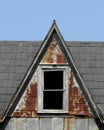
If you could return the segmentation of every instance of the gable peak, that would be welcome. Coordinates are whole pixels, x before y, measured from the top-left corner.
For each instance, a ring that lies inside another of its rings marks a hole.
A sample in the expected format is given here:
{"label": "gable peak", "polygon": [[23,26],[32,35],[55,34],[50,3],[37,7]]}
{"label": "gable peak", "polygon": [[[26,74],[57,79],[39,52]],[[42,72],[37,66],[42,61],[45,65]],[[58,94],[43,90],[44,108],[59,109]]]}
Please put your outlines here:
{"label": "gable peak", "polygon": [[59,29],[57,25],[56,20],[54,19],[52,24],[51,29],[57,31],[55,32],[59,31]]}
{"label": "gable peak", "polygon": [[56,23],[55,19],[54,18],[53,23]]}
{"label": "gable peak", "polygon": [[53,20],[53,22],[44,40],[43,43],[46,43],[49,39],[53,37],[53,35],[54,33],[56,37],[57,35],[58,40],[59,39],[64,45],[65,43],[64,39],[59,29],[55,20]]}

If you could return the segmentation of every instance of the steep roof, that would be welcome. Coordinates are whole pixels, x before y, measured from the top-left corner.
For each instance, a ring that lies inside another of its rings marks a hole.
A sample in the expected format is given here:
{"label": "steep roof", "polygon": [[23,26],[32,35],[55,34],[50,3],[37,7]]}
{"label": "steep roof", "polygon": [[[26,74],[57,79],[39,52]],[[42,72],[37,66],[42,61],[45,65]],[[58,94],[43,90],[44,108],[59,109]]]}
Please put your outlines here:
{"label": "steep roof", "polygon": [[82,78],[91,94],[96,104],[99,106],[100,110],[104,112],[104,42],[66,42],[68,47],[70,50],[76,65],[80,73]]}
{"label": "steep roof", "polygon": [[[29,68],[32,63],[34,58],[40,47],[42,43],[43,42],[29,41],[1,41],[0,44],[0,116],[3,117],[6,112],[6,111],[11,105],[11,100],[14,98],[15,94],[15,93],[22,82],[23,79],[28,71]],[[99,111],[104,112],[104,86],[103,88],[104,82],[104,71],[103,73],[104,67],[104,42],[76,42],[72,41],[74,42],[66,42],[66,45],[67,47],[70,51],[79,72],[85,84],[89,90],[96,104],[100,106]]]}
{"label": "steep roof", "polygon": [[14,97],[16,91],[22,81],[22,80],[25,75],[37,52],[41,44],[41,42],[21,41],[0,41],[0,116],[1,118],[4,114],[6,110],[8,105],[9,105],[12,98],[13,97]]}

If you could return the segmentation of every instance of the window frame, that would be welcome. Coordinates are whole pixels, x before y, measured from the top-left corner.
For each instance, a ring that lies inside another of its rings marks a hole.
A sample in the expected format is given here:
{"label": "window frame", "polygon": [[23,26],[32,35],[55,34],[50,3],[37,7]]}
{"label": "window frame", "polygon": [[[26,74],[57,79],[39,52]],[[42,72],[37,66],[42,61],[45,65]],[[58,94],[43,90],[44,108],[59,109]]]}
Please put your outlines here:
{"label": "window frame", "polygon": [[[52,66],[39,66],[39,74],[38,78],[39,76],[38,81],[39,81],[38,84],[38,113],[68,113],[68,102],[69,86],[69,70],[68,66],[57,66],[59,65],[55,66],[54,65]],[[43,109],[43,99],[44,83],[44,72],[47,71],[63,71],[63,109]]]}

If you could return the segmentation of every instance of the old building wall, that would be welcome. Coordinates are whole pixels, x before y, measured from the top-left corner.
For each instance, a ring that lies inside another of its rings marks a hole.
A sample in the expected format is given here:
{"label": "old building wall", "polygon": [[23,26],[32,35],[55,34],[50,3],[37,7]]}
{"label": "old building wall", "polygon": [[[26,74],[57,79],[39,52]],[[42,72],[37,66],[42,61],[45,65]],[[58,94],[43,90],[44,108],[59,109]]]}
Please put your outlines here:
{"label": "old building wall", "polygon": [[45,117],[43,118],[14,118],[10,119],[10,120],[7,126],[6,126],[5,130],[98,130],[98,128],[94,120],[95,119],[91,119],[77,118],[70,118],[64,117],[66,118],[58,117]]}
{"label": "old building wall", "polygon": [[[26,89],[17,106],[16,107],[12,116],[15,117],[36,117],[38,116],[37,112],[38,108],[38,87],[40,75],[39,74],[39,67],[38,67],[33,76]],[[68,113],[69,115],[80,116],[92,117],[93,115],[87,102],[80,87],[75,78],[74,74],[69,65],[69,78],[67,79],[69,83],[69,87],[68,92],[69,90],[68,101]],[[67,65],[68,67],[68,63],[66,58],[62,51],[61,51],[60,47],[55,39],[53,39],[48,49],[43,57],[41,63],[40,61],[41,66],[43,65],[47,65],[47,64],[51,65],[56,64],[57,66],[61,65],[62,66]]]}

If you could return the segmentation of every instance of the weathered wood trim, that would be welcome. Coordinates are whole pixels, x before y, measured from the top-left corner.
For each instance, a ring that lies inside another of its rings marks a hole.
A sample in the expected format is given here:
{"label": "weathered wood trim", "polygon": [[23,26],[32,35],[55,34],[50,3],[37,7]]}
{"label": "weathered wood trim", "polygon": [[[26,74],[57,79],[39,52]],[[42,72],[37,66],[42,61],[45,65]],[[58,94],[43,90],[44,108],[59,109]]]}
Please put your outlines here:
{"label": "weathered wood trim", "polygon": [[[41,66],[37,67],[39,68],[39,77],[38,82],[39,80],[38,87],[38,113],[68,113],[68,104],[69,106],[68,101],[69,97],[68,99],[69,87],[69,80],[68,82],[69,76],[69,68],[66,66]],[[43,83],[44,79],[43,73],[45,70],[48,71],[58,70],[60,71],[62,70],[64,75],[63,79],[64,83],[63,90],[64,90],[63,95],[63,109],[61,110],[51,110],[53,109],[49,110],[43,109],[43,96],[44,82]]]}
{"label": "weathered wood trim", "polygon": [[1,129],[4,130],[35,130],[33,129],[38,130],[103,130],[104,126],[98,127],[94,119],[82,118],[70,118],[64,117],[66,118],[58,117],[51,117],[49,118],[43,117],[41,118],[11,118],[9,122],[8,121],[8,125],[4,128]]}

